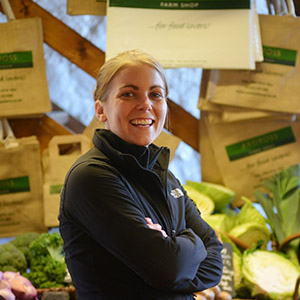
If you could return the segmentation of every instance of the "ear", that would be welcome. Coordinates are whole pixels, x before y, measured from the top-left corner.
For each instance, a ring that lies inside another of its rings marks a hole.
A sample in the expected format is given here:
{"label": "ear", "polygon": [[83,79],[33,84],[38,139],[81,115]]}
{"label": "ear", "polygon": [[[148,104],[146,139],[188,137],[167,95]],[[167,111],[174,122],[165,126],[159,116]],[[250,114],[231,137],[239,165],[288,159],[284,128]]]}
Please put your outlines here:
{"label": "ear", "polygon": [[104,115],[104,110],[102,101],[98,100],[96,100],[95,105],[95,114],[97,118],[98,118],[100,122],[106,122],[107,120],[107,118],[105,114]]}

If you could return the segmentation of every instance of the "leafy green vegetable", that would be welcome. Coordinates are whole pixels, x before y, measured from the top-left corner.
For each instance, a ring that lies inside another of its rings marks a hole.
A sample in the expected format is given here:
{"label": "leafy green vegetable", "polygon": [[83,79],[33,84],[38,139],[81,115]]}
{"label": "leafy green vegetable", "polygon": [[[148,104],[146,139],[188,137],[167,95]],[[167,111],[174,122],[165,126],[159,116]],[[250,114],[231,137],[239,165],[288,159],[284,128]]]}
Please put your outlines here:
{"label": "leafy green vegetable", "polygon": [[214,203],[210,197],[200,192],[196,189],[188,185],[183,185],[184,188],[189,198],[191,198],[194,202],[201,213],[201,214],[203,218],[209,215],[213,212],[214,208]]}
{"label": "leafy green vegetable", "polygon": [[65,262],[65,257],[63,249],[63,241],[59,233],[54,232],[52,233],[44,233],[42,234],[30,244],[30,249],[32,256],[30,271],[26,276],[32,283],[36,288],[48,288],[55,287],[64,286],[64,279],[67,273],[67,270]]}
{"label": "leafy green vegetable", "polygon": [[236,290],[240,288],[242,285],[243,276],[242,273],[242,259],[241,255],[239,255],[235,252],[233,251],[232,255],[233,259],[233,263],[234,277],[234,285]]}
{"label": "leafy green vegetable", "polygon": [[205,221],[213,228],[218,231],[222,232],[226,232],[228,233],[234,225],[234,220],[236,216],[236,213],[235,215],[231,215],[216,213],[217,214],[212,214],[204,217]]}
{"label": "leafy green vegetable", "polygon": [[235,196],[235,192],[232,190],[222,185],[213,183],[205,182],[198,182],[190,180],[186,180],[186,185],[192,186],[200,192],[208,196],[214,201],[215,207],[215,212],[221,212],[222,209],[230,203],[231,203]]}
{"label": "leafy green vegetable", "polygon": [[255,223],[260,224],[266,227],[267,221],[259,211],[254,206],[252,201],[244,196],[242,196],[241,199],[244,203],[236,220],[236,225],[247,223]]}
{"label": "leafy green vegetable", "polygon": [[250,222],[242,224],[236,226],[231,230],[229,232],[230,235],[236,238],[237,238],[245,244],[250,248],[254,245],[261,241],[262,241],[261,246],[261,247],[265,249],[270,239],[270,232],[268,228],[264,225],[257,223],[253,222]]}
{"label": "leafy green vegetable", "polygon": [[[276,174],[271,178],[262,183],[266,191],[258,190],[254,193],[258,201],[262,206],[269,220],[276,240],[278,244],[281,244],[286,238],[295,233],[300,232],[300,165],[294,165]],[[284,250],[293,262],[299,264],[298,251],[300,245],[299,240],[294,240],[287,245]]]}
{"label": "leafy green vegetable", "polygon": [[13,245],[9,243],[5,243],[5,244],[0,245],[0,269],[2,272],[9,271],[18,272],[22,273],[26,271],[27,267],[27,263],[24,254],[17,248]]}
{"label": "leafy green vegetable", "polygon": [[38,238],[40,234],[33,232],[29,232],[21,234],[20,234],[15,237],[15,239],[11,240],[10,243],[12,244],[20,250],[24,255],[26,259],[27,263],[27,267],[30,267],[30,264],[32,256],[31,252],[29,248],[30,244],[36,239]]}
{"label": "leafy green vegetable", "polygon": [[300,269],[287,258],[283,255],[276,252],[256,249],[251,251],[245,251],[243,255],[242,272],[246,284],[251,292],[252,296],[256,296],[261,295],[268,299],[281,300],[287,300],[292,299],[297,278],[300,274]]}

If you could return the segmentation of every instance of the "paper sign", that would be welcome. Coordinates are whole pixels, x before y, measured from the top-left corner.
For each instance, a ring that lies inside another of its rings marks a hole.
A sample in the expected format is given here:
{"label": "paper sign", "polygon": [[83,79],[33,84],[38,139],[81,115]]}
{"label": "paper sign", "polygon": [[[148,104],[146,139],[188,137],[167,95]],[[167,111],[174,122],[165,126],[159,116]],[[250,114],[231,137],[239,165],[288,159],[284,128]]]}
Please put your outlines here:
{"label": "paper sign", "polygon": [[214,68],[219,69],[255,69],[255,38],[258,39],[252,23],[254,19],[249,0],[219,1],[210,0],[186,1],[169,1],[165,2],[156,0],[151,1],[123,0],[109,0],[107,8],[107,37],[106,60],[126,50],[133,49],[140,49],[151,54],[160,61],[165,68],[186,67]]}

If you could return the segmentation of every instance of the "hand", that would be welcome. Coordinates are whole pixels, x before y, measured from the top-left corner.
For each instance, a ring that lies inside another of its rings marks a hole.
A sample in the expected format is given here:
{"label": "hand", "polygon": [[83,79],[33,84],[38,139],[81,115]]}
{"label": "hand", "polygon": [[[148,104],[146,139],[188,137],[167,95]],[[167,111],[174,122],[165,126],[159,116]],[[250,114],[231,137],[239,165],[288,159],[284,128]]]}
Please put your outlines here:
{"label": "hand", "polygon": [[160,224],[155,224],[153,223],[151,218],[146,217],[145,219],[149,228],[156,230],[161,232],[164,237],[168,237],[168,236],[164,230],[162,228]]}

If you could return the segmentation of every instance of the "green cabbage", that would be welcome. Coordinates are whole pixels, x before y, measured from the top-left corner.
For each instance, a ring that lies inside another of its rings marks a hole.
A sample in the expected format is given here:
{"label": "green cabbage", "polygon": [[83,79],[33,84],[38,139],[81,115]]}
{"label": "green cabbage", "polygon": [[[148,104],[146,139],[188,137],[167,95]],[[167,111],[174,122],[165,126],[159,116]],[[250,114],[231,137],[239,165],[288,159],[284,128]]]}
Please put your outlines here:
{"label": "green cabbage", "polygon": [[252,251],[246,250],[243,255],[242,272],[246,284],[251,292],[252,296],[262,296],[268,299],[281,300],[292,300],[297,279],[300,274],[300,269],[281,253],[257,249]]}
{"label": "green cabbage", "polygon": [[215,207],[215,212],[219,212],[234,199],[235,195],[234,191],[222,185],[213,183],[205,182],[199,182],[188,180],[187,179],[186,184],[193,187],[202,193],[207,195],[208,196],[214,201]]}
{"label": "green cabbage", "polygon": [[235,289],[239,289],[242,285],[242,281],[243,277],[242,272],[242,257],[237,252],[233,251],[232,255],[233,261],[234,279],[234,283]]}
{"label": "green cabbage", "polygon": [[267,226],[257,223],[251,222],[247,222],[249,223],[244,223],[236,226],[229,231],[229,234],[234,237],[237,238],[245,244],[250,248],[251,248],[261,242],[261,248],[264,249],[266,248],[267,244],[270,240],[271,236],[270,232]]}
{"label": "green cabbage", "polygon": [[263,225],[267,225],[267,221],[263,216],[254,206],[252,201],[244,196],[242,196],[241,199],[244,203],[242,207],[241,208],[240,212],[236,221],[237,225],[238,224],[248,223],[251,222]]}
{"label": "green cabbage", "polygon": [[204,218],[209,215],[214,211],[214,207],[215,207],[213,200],[208,196],[200,192],[194,188],[188,185],[183,185],[184,188],[188,196],[188,197],[192,199],[196,205],[198,209],[201,213],[202,217]]}
{"label": "green cabbage", "polygon": [[237,216],[235,215],[230,215],[218,213],[214,214],[212,214],[207,216],[204,218],[207,223],[214,229],[220,232],[227,232],[227,233],[232,229],[235,224],[234,219]]}

